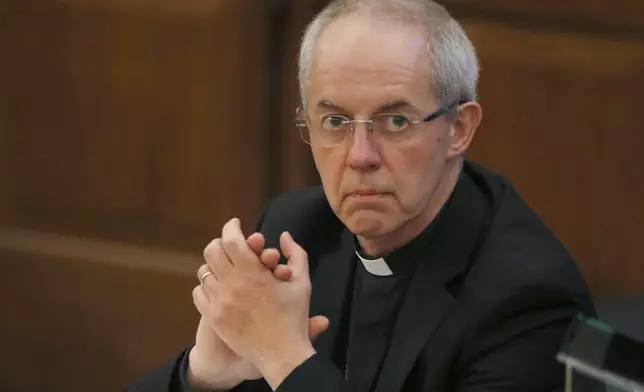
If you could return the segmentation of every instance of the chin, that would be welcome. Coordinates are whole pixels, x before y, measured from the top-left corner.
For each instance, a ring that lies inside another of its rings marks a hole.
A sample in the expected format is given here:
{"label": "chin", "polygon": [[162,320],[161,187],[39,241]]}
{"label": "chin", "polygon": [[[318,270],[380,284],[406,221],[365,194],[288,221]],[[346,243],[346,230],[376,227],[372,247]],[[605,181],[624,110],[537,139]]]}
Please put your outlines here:
{"label": "chin", "polygon": [[387,216],[381,212],[370,210],[360,210],[354,212],[342,220],[347,228],[354,234],[365,238],[376,237],[383,235],[392,230],[393,226]]}

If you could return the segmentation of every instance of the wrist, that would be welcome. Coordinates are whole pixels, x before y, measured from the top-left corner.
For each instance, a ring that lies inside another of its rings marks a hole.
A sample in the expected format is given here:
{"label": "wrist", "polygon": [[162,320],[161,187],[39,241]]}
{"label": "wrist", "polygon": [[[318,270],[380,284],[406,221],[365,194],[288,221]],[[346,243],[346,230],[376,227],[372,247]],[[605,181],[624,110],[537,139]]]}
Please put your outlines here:
{"label": "wrist", "polygon": [[190,351],[188,355],[188,364],[186,374],[186,379],[189,386],[197,391],[202,390],[207,390],[224,391],[229,390],[240,384],[243,380],[232,379],[226,370],[222,368],[218,370],[218,366],[204,359],[200,354],[198,347],[194,346]]}
{"label": "wrist", "polygon": [[274,390],[300,365],[316,353],[312,346],[310,344],[291,349],[286,352],[281,352],[271,356],[260,359],[259,363],[257,367],[266,381],[271,387]]}

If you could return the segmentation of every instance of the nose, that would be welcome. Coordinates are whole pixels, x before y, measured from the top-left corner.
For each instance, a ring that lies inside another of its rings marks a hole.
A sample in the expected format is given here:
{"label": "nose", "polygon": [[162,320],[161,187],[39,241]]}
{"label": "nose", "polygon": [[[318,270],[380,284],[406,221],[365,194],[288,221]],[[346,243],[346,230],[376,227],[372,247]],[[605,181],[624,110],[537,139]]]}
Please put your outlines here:
{"label": "nose", "polygon": [[347,158],[347,165],[357,170],[362,171],[375,170],[380,167],[381,159],[377,144],[375,143],[373,133],[369,131],[368,124],[360,123],[354,125],[353,132],[350,133],[350,145]]}

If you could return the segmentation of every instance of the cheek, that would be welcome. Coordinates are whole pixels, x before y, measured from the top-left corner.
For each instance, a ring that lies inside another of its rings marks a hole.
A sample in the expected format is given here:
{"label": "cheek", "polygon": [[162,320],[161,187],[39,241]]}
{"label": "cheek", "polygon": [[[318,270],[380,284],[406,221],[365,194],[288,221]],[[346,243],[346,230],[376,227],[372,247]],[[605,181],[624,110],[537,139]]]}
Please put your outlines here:
{"label": "cheek", "polygon": [[397,195],[402,208],[406,210],[414,210],[419,208],[419,204],[423,204],[426,199],[429,199],[440,176],[441,168],[445,158],[443,149],[433,140],[431,145],[426,139],[422,141],[413,145],[401,146],[392,157],[390,165]]}
{"label": "cheek", "polygon": [[320,176],[322,184],[328,200],[333,208],[338,201],[339,195],[338,195],[343,173],[344,163],[344,159],[340,150],[336,148],[321,148],[312,148],[312,153],[315,165]]}

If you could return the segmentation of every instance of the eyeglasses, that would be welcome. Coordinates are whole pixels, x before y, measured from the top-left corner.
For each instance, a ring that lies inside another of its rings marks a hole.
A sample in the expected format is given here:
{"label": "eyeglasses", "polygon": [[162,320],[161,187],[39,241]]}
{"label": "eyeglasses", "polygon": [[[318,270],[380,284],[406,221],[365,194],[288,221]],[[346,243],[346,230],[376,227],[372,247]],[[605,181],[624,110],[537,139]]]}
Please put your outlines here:
{"label": "eyeglasses", "polygon": [[340,144],[345,140],[349,131],[354,131],[357,124],[365,124],[369,132],[373,133],[376,140],[395,143],[406,139],[409,135],[409,131],[413,126],[421,123],[430,122],[444,115],[468,101],[458,101],[443,107],[421,119],[417,117],[400,113],[381,113],[373,116],[368,120],[349,119],[345,116],[333,114],[324,115],[312,121],[306,118],[303,108],[299,106],[296,112],[295,125],[299,128],[302,139],[308,144],[313,144],[323,146],[332,146]]}

